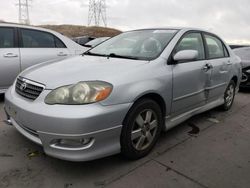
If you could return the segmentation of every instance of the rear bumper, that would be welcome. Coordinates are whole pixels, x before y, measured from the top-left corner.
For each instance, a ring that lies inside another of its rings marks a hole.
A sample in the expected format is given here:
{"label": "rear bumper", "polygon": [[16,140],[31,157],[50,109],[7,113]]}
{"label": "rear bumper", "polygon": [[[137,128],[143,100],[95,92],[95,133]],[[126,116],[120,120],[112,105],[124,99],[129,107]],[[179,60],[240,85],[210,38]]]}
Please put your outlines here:
{"label": "rear bumper", "polygon": [[[122,127],[122,122],[125,117],[127,112],[132,104],[125,104],[109,106],[104,106],[97,104],[78,106],[54,105],[47,105],[43,102],[43,98],[46,93],[42,93],[36,101],[29,101],[15,93],[14,89],[9,89],[5,95],[5,109],[8,115],[10,122],[20,133],[30,140],[42,146],[45,153],[51,156],[65,160],[76,161],[88,161],[118,153],[120,152],[120,135]],[[62,145],[62,141],[85,141],[80,145]]]}

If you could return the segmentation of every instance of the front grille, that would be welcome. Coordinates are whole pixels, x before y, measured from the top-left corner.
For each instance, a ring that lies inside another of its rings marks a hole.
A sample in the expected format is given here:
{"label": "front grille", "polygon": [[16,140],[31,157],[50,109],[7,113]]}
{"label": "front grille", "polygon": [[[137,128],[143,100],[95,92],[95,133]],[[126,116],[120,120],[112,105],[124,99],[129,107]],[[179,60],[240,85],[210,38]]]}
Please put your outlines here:
{"label": "front grille", "polygon": [[26,79],[22,78],[18,78],[16,82],[16,84],[15,89],[18,94],[28,99],[35,100],[41,93],[44,89],[44,87],[43,85]]}

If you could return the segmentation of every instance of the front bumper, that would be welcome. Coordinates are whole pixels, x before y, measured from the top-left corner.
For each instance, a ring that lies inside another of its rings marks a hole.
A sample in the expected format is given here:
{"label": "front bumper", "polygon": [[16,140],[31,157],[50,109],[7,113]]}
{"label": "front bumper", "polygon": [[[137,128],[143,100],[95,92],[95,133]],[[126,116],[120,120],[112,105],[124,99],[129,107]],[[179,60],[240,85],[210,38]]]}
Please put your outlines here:
{"label": "front bumper", "polygon": [[[103,106],[100,104],[80,105],[76,106],[70,105],[46,105],[43,100],[49,91],[43,91],[39,97],[35,101],[31,101],[18,95],[12,87],[5,94],[5,109],[10,123],[12,123],[17,130],[27,138],[36,143],[42,145],[45,153],[51,156],[65,160],[76,161],[85,161],[92,160],[115,154],[120,152],[120,136],[123,120],[132,104],[123,104],[108,106]],[[61,145],[55,142],[59,140],[86,140],[89,141],[79,146],[71,145]]]}
{"label": "front bumper", "polygon": [[8,89],[0,88],[0,94],[4,94],[7,90]]}

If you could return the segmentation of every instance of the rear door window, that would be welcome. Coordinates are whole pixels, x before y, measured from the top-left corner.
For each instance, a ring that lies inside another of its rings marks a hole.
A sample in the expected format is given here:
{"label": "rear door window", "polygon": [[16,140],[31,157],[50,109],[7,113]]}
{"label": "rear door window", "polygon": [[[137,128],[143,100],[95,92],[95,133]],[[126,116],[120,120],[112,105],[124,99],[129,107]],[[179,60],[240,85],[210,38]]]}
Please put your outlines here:
{"label": "rear door window", "polygon": [[219,39],[216,37],[211,35],[205,34],[205,38],[207,46],[208,52],[208,57],[209,59],[222,58],[226,56],[228,57],[228,53],[220,39]]}
{"label": "rear door window", "polygon": [[0,48],[13,48],[15,47],[14,36],[14,28],[6,28],[0,27]]}

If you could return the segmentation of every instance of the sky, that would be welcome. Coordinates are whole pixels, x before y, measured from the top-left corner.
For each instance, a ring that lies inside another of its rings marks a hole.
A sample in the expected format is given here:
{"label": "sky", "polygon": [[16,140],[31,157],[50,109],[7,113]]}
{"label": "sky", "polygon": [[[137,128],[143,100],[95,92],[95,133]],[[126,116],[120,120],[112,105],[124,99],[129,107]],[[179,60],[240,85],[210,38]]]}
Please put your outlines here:
{"label": "sky", "polygon": [[[230,44],[250,44],[250,0],[165,0],[106,0],[107,8],[107,19],[108,27],[111,27],[125,31],[133,29],[144,28],[176,26],[186,27],[195,27],[205,29],[214,32],[220,36]],[[88,19],[88,6],[89,0],[31,0],[30,14],[31,24],[35,25],[50,24],[64,24],[87,25]],[[11,22],[18,22],[18,8],[16,5],[19,0],[0,0],[0,20]]]}

